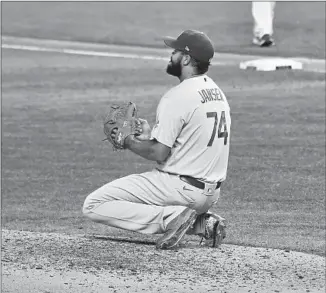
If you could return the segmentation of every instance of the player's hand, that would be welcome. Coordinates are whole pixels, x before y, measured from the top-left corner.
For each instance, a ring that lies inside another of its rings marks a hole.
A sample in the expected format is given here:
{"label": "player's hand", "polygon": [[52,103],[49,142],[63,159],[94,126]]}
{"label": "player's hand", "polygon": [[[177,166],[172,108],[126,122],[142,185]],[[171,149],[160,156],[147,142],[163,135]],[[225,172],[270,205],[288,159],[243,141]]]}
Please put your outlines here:
{"label": "player's hand", "polygon": [[117,129],[113,129],[111,133],[111,137],[114,141],[117,131]]}
{"label": "player's hand", "polygon": [[136,131],[140,134],[135,135],[138,140],[149,140],[151,135],[151,128],[148,122],[144,119],[138,118],[138,120],[136,123]]}
{"label": "player's hand", "polygon": [[[142,136],[146,135],[146,130],[147,128],[146,123],[147,123],[149,130],[149,135],[150,133],[150,127],[147,122],[146,120],[138,118],[135,123],[136,125],[137,138],[140,136]],[[118,129],[116,128],[114,128],[111,133],[111,138],[114,139],[115,139],[116,135],[118,131]]]}

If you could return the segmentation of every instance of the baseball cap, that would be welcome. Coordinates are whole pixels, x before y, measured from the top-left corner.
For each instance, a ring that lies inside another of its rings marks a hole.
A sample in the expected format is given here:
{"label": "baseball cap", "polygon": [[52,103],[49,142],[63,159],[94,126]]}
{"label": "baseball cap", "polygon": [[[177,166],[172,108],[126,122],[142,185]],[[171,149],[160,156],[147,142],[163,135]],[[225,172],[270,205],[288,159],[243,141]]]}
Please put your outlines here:
{"label": "baseball cap", "polygon": [[207,35],[202,32],[194,30],[186,30],[180,34],[177,39],[168,36],[163,38],[164,42],[168,47],[185,52],[194,58],[199,61],[208,62],[211,60],[214,55],[214,48],[212,42]]}

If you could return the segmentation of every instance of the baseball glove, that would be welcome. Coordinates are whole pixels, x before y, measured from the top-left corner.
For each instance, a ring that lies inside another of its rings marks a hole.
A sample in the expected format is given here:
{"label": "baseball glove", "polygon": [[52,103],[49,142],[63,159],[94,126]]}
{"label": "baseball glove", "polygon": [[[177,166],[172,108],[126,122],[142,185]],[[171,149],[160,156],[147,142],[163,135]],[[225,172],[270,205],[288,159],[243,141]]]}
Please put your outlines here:
{"label": "baseball glove", "polygon": [[[121,149],[125,149],[124,143],[126,138],[130,135],[137,134],[136,128],[137,114],[137,109],[135,104],[131,102],[124,102],[122,103],[117,103],[110,106],[104,119],[104,133],[107,137],[103,140],[108,140],[113,146],[114,150]],[[117,131],[114,138],[112,138],[112,132],[115,128]]]}

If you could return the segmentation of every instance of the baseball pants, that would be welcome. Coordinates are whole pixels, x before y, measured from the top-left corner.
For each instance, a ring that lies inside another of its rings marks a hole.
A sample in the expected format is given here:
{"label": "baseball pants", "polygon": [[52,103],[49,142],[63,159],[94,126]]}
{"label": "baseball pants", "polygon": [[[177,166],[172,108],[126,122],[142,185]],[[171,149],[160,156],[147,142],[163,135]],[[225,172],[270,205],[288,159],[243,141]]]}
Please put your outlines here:
{"label": "baseball pants", "polygon": [[[165,232],[168,223],[184,211],[187,207],[195,210],[198,215],[202,214],[208,211],[211,206],[217,202],[220,194],[220,189],[216,189],[213,195],[208,196],[204,194],[202,190],[191,185],[181,180],[178,175],[173,175],[155,169],[148,172],[130,175],[113,181],[104,185],[87,196],[83,206],[83,214],[93,221],[117,228],[148,234],[160,234]],[[198,217],[193,227],[188,234],[199,234],[204,233],[205,226],[204,217]]]}
{"label": "baseball pants", "polygon": [[252,14],[254,22],[253,32],[254,36],[254,37],[261,38],[263,35],[268,34],[272,36],[273,34],[273,25],[274,13],[276,2],[274,1],[253,1],[252,4]]}

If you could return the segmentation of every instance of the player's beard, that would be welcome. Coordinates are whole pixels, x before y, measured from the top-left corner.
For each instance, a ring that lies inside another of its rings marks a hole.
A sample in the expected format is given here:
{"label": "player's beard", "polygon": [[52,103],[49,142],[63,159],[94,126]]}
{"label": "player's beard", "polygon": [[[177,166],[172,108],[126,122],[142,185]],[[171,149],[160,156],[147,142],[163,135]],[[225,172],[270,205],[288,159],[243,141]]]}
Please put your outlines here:
{"label": "player's beard", "polygon": [[180,77],[182,72],[181,62],[182,58],[181,58],[175,62],[171,61],[167,66],[166,71],[167,73],[173,76]]}

